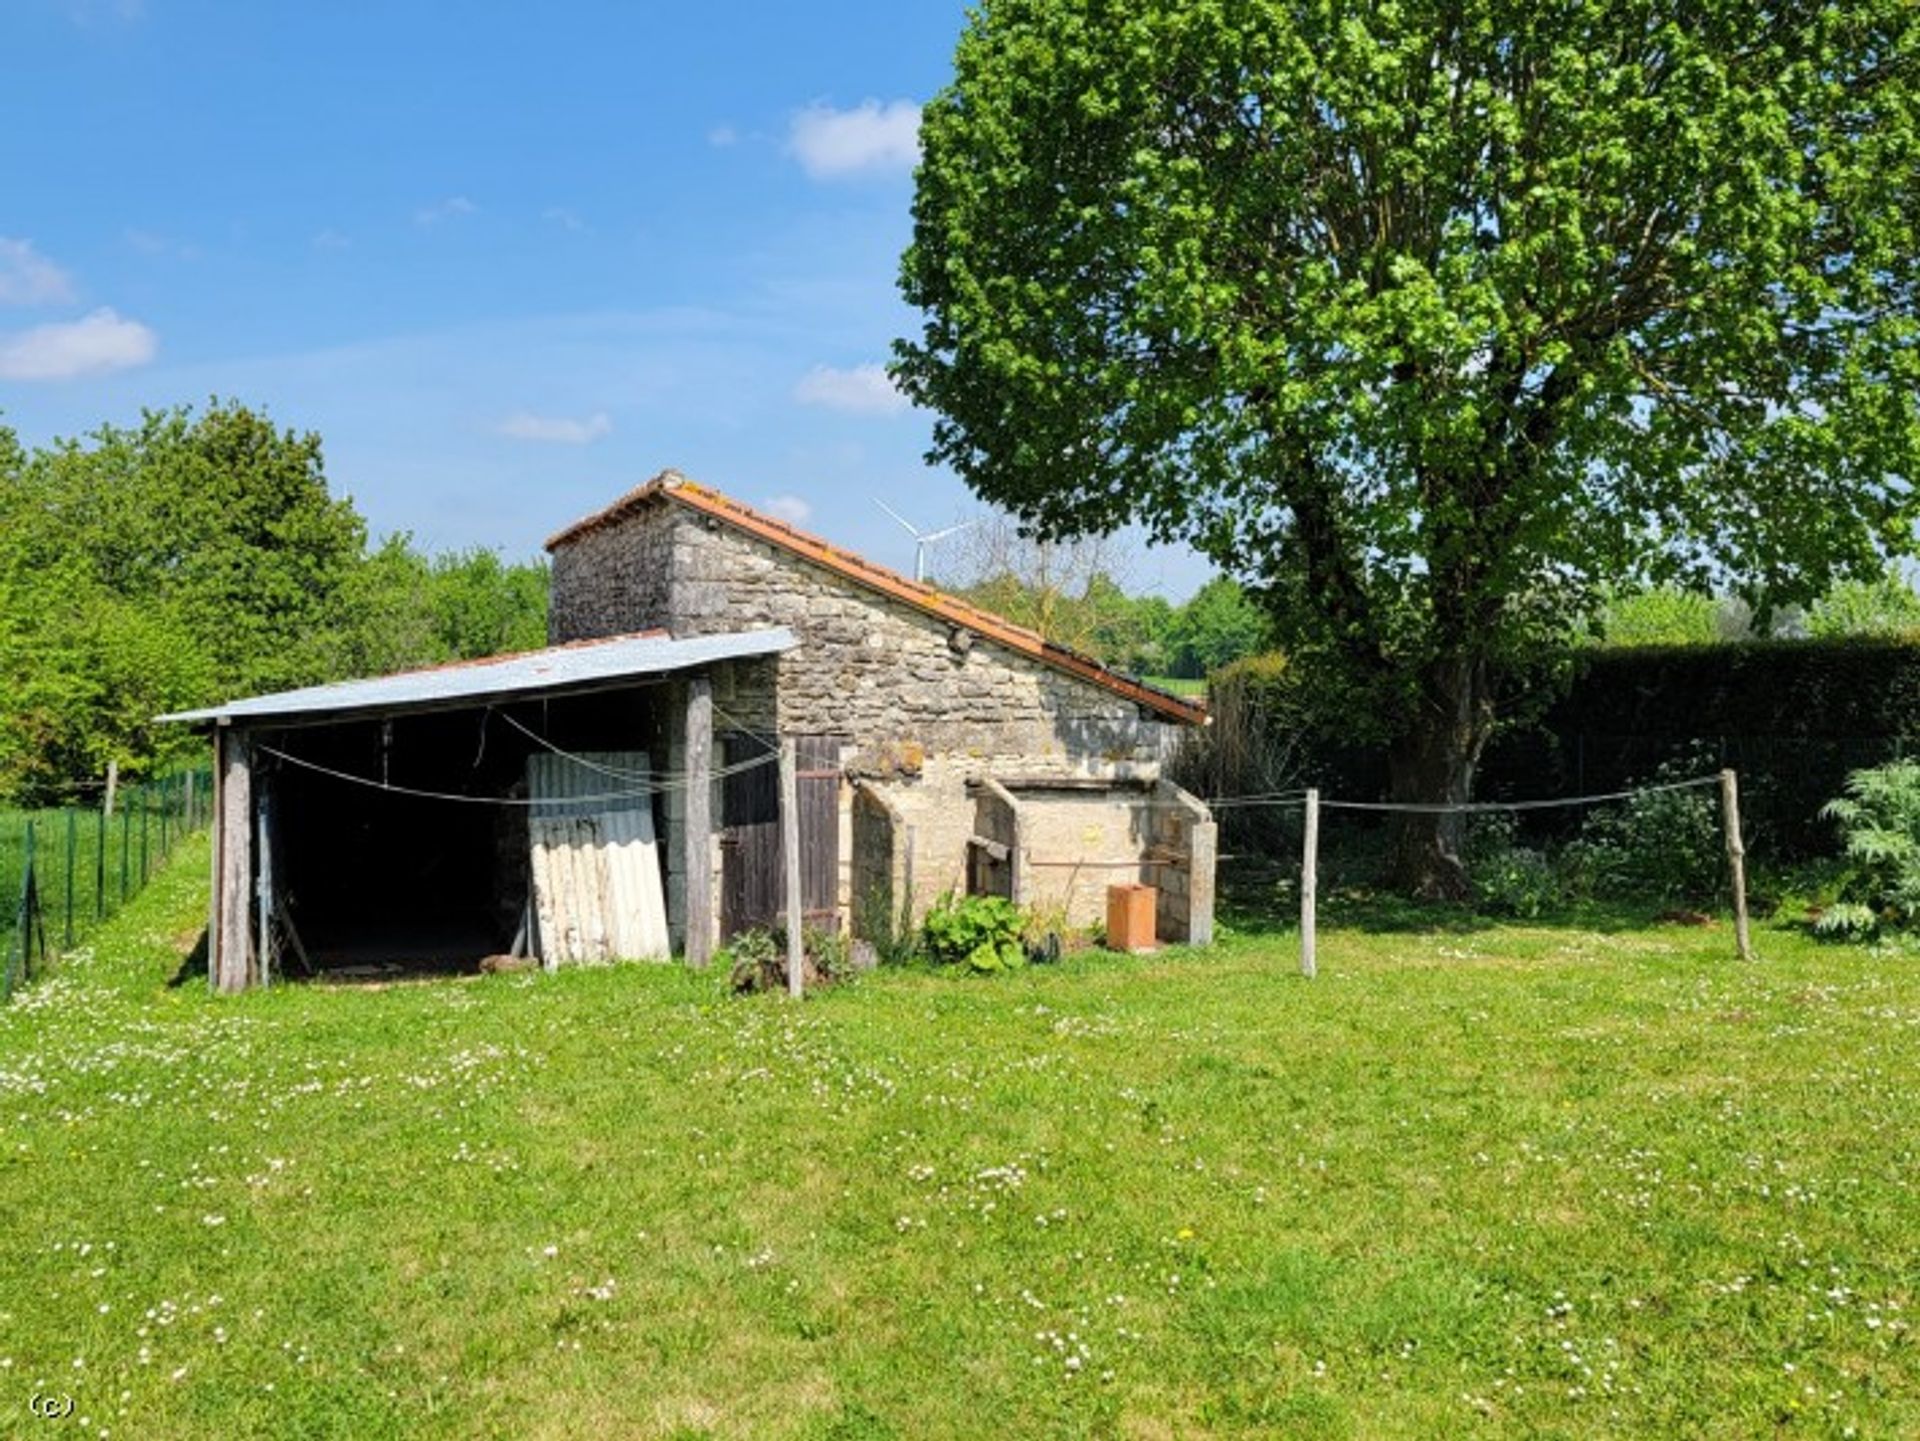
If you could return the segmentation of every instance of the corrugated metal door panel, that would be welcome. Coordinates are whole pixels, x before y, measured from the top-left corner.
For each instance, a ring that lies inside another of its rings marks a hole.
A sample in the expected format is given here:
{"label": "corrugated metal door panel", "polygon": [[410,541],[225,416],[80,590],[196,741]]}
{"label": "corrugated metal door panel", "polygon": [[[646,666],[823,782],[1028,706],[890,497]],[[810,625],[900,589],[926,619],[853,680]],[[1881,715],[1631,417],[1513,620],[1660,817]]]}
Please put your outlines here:
{"label": "corrugated metal door panel", "polygon": [[611,752],[571,757],[542,753],[529,757],[529,835],[540,952],[550,964],[618,958],[665,958],[669,952],[660,854],[652,818],[649,757],[643,752]]}

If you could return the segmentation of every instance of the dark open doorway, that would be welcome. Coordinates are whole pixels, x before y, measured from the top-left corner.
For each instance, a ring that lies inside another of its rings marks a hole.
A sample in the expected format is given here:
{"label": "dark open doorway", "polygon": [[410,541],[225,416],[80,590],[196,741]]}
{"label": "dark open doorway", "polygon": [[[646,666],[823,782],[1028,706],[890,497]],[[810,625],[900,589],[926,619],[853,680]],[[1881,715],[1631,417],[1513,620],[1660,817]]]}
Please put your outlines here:
{"label": "dark open doorway", "polygon": [[[276,973],[290,978],[349,979],[474,971],[486,957],[534,950],[529,924],[528,757],[547,746],[567,751],[658,751],[659,726],[649,687],[560,699],[355,720],[263,733],[257,763],[268,822],[276,932]],[[609,778],[608,790],[632,790],[636,782]]]}

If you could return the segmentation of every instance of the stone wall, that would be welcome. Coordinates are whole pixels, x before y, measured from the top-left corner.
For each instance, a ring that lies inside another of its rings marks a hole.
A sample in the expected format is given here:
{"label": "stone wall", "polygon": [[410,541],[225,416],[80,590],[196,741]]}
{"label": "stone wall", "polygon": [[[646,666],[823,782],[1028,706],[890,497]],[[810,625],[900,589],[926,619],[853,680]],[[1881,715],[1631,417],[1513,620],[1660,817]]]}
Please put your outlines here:
{"label": "stone wall", "polygon": [[879,787],[864,785],[855,788],[847,810],[850,836],[850,925],[853,935],[888,948],[914,923],[909,900],[914,888],[913,859],[913,827]]}
{"label": "stone wall", "polygon": [[1026,879],[1025,903],[1045,911],[1064,913],[1068,925],[1076,927],[1099,924],[1106,914],[1106,888],[1119,883],[1158,884],[1158,872],[1147,863],[1154,817],[1150,791],[1128,787],[1097,791],[1021,792]]}
{"label": "stone wall", "polygon": [[1149,879],[1159,889],[1156,904],[1156,934],[1163,941],[1204,946],[1213,943],[1218,826],[1203,803],[1164,779],[1155,787],[1150,842],[1154,853],[1169,860],[1155,867]]}
{"label": "stone wall", "polygon": [[981,637],[961,651],[947,622],[662,498],[562,544],[554,553],[551,632],[555,642],[665,625],[681,637],[786,625],[801,639],[803,648],[778,660],[778,726],[794,734],[845,734],[886,769],[904,753],[977,759],[982,769],[1096,773],[1124,766],[1155,772],[1181,730],[1118,695]]}
{"label": "stone wall", "polygon": [[665,526],[650,524],[601,527],[583,532],[554,550],[551,557],[551,593],[553,600],[549,615],[549,641],[554,644],[640,631],[670,625],[671,533]]}

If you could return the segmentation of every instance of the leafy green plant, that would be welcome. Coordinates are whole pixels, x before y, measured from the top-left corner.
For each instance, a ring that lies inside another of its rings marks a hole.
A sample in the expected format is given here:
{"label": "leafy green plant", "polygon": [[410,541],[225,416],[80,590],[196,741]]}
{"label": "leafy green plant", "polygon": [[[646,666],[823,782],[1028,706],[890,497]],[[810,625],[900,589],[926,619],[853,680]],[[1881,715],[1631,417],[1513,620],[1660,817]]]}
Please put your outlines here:
{"label": "leafy green plant", "polygon": [[[728,968],[732,990],[742,993],[784,990],[788,985],[787,929],[778,926],[771,928],[755,928],[739,933],[716,956]],[[803,982],[808,986],[839,981],[851,973],[849,940],[844,934],[808,926],[802,930]]]}
{"label": "leafy green plant", "polygon": [[949,893],[940,899],[926,917],[923,929],[925,947],[930,958],[941,964],[964,965],[980,973],[1022,968],[1028,960],[1022,938],[1024,920],[1021,911],[1010,901],[998,896],[959,896]]}
{"label": "leafy green plant", "polygon": [[1852,773],[1846,784],[1844,795],[1828,803],[1820,813],[1841,829],[1843,850],[1855,870],[1838,903],[1827,908],[1816,923],[1816,931],[1826,935],[1861,936],[1871,934],[1884,923],[1908,926],[1920,915],[1920,761],[1904,760]]}
{"label": "leafy green plant", "polygon": [[[818,973],[821,979],[831,982],[843,979],[850,973],[850,941],[848,936],[839,930],[805,926],[802,931],[802,947],[805,958]],[[775,931],[776,941],[784,955],[786,931],[782,928]]]}
{"label": "leafy green plant", "polygon": [[781,989],[786,983],[784,951],[771,930],[755,928],[736,934],[716,957],[729,967],[730,986],[734,991],[743,993]]}
{"label": "leafy green plant", "polygon": [[1513,818],[1502,813],[1477,816],[1468,833],[1466,858],[1479,907],[1487,912],[1522,919],[1534,919],[1562,899],[1562,880],[1546,852],[1517,843]]}

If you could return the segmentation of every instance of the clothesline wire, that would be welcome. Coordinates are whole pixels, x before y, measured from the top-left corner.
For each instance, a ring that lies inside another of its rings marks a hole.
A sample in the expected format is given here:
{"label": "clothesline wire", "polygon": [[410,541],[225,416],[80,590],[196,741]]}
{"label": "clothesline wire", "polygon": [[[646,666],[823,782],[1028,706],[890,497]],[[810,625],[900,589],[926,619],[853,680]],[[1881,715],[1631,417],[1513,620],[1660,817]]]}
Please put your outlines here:
{"label": "clothesline wire", "polygon": [[[646,794],[661,794],[688,789],[693,783],[689,777],[681,776],[659,779],[657,772],[638,771],[606,765],[581,754],[568,751],[503,712],[501,717],[512,727],[551,753],[583,768],[615,779],[641,782]],[[769,757],[763,756],[746,761],[715,768],[710,773],[710,778],[716,780],[769,763]]]}
{"label": "clothesline wire", "polygon": [[[539,798],[502,796],[479,796],[436,791],[396,784],[336,769],[261,743],[257,748],[263,753],[296,767],[344,782],[383,792],[421,799],[471,804],[528,807],[547,805],[575,806],[587,802],[609,802],[647,799],[685,786],[684,780],[643,788],[589,795]],[[772,763],[778,756],[762,756],[727,767],[718,768],[711,774],[715,780]],[[557,751],[567,759],[579,759]]]}
{"label": "clothesline wire", "polygon": [[[1717,785],[1720,777],[1713,775],[1616,791],[1579,796],[1506,802],[1481,802],[1438,804],[1351,801],[1322,797],[1319,802],[1321,808],[1384,813],[1439,815],[1509,813],[1581,806]],[[1204,802],[1213,810],[1267,806],[1292,808],[1305,807],[1306,792],[1296,791],[1237,797],[1210,798]]]}

